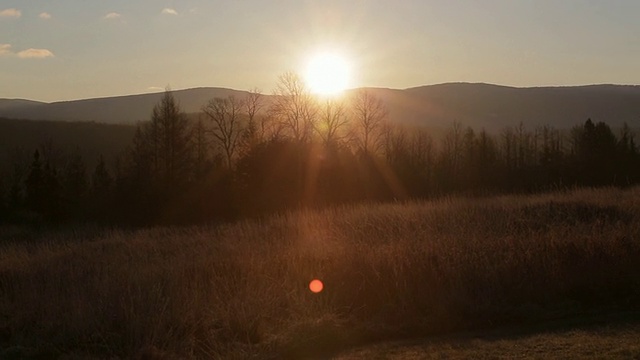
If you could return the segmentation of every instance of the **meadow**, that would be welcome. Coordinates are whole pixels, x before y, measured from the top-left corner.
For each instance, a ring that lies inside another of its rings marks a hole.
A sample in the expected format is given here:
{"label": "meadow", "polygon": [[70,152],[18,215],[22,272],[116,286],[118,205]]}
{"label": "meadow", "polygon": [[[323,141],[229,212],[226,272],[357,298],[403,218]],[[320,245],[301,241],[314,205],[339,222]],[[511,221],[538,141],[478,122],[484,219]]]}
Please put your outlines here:
{"label": "meadow", "polygon": [[[451,197],[428,201],[354,205],[286,213],[227,225],[131,230],[95,228],[40,231],[4,227],[0,244],[0,358],[223,358],[227,359],[328,357],[350,347],[392,339],[438,336],[457,331],[483,331],[505,326],[525,326],[553,320],[579,318],[603,313],[633,310],[640,302],[640,188],[577,189],[546,194],[477,198]],[[307,289],[310,281],[317,278],[324,282],[324,290],[316,295]]]}

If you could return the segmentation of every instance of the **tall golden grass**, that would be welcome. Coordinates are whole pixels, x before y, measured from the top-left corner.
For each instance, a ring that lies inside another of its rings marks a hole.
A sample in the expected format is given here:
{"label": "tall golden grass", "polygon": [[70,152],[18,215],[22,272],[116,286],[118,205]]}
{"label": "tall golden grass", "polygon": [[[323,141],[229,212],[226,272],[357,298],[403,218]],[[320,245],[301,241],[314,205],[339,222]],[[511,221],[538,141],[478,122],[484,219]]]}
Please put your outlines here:
{"label": "tall golden grass", "polygon": [[[542,320],[637,305],[640,294],[640,188],[626,189],[587,189],[532,196],[507,196],[481,199],[451,198],[425,202],[347,206],[317,211],[300,211],[218,227],[159,228],[131,231],[119,230],[69,231],[40,234],[8,229],[0,246],[0,350],[6,356],[53,356],[65,354],[103,358],[126,357],[175,358],[290,358],[331,351],[362,342]],[[324,290],[316,295],[307,286],[316,277],[324,282]]]}

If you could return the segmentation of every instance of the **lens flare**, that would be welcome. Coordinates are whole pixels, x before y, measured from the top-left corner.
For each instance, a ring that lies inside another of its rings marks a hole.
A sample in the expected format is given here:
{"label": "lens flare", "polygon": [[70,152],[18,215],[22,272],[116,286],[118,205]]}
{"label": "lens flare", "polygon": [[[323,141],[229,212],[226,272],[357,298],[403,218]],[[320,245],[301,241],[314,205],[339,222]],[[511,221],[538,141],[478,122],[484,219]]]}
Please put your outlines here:
{"label": "lens flare", "polygon": [[320,293],[323,289],[323,282],[317,279],[313,279],[309,284],[309,288],[311,292],[316,293]]}

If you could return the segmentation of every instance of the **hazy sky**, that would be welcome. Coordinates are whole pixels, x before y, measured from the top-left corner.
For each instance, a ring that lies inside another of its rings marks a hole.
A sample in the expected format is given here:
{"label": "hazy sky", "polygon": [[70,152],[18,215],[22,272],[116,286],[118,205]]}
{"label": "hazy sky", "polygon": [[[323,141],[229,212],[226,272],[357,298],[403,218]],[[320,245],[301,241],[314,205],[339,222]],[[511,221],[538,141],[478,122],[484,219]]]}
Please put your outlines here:
{"label": "hazy sky", "polygon": [[277,1],[255,0],[0,0],[0,98],[22,98],[50,101],[150,92],[168,85],[175,89],[204,86],[215,86],[242,89],[258,87],[269,94],[279,74],[289,70],[300,71],[309,55],[317,49],[336,49],[349,58],[355,70],[353,86],[374,86],[400,88],[446,82],[484,82],[518,86],[563,85],[603,83],[640,84],[640,0],[471,0],[465,1],[393,0],[281,0]]}

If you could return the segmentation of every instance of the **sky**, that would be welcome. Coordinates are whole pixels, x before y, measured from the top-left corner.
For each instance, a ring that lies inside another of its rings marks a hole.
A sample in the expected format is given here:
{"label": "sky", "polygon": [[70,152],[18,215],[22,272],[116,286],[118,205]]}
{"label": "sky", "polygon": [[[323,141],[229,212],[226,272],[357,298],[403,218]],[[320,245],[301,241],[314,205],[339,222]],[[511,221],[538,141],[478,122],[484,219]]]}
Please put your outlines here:
{"label": "sky", "polygon": [[513,86],[553,86],[592,84],[640,84],[640,0],[349,0],[134,0],[0,0],[0,98],[20,98],[44,101],[54,101],[155,92],[169,86],[173,89],[212,86],[244,90],[258,88],[268,94],[274,89],[278,76],[288,71],[301,72],[312,53],[324,50],[339,52],[352,64],[352,87],[367,86],[401,88],[449,82],[482,82]]}

